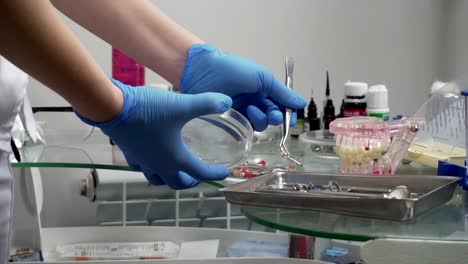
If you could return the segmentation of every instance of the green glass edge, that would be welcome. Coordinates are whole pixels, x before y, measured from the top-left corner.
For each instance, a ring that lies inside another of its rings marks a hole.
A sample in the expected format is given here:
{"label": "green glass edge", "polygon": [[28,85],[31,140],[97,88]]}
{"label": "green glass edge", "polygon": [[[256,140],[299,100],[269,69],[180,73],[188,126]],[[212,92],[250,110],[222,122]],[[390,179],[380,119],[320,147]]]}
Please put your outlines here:
{"label": "green glass edge", "polygon": [[369,113],[368,115],[372,117],[380,118],[384,119],[389,117],[389,113]]}
{"label": "green glass edge", "polygon": [[[39,168],[73,168],[96,169],[108,169],[113,170],[130,171],[134,171],[133,169],[127,166],[112,165],[98,164],[76,163],[65,163],[43,162],[22,162],[18,163],[11,163],[12,168],[34,168],[32,167]],[[222,188],[227,187],[221,183],[212,181],[204,181],[208,184],[218,188]]]}
{"label": "green glass edge", "polygon": [[133,171],[130,167],[126,166],[111,165],[97,164],[73,163],[65,163],[43,162],[21,162],[19,163],[13,163],[10,165],[14,168],[30,168],[34,167],[41,168],[47,167],[50,168],[78,168],[99,169],[107,169],[127,171]]}
{"label": "green glass edge", "polygon": [[219,182],[211,181],[204,181],[204,183],[206,183],[215,187],[220,188],[224,188],[227,186]]}
{"label": "green glass edge", "polygon": [[287,232],[317,237],[333,239],[345,240],[352,241],[365,242],[371,240],[377,239],[378,238],[367,236],[353,235],[337,233],[332,233],[305,229],[278,224],[263,220],[263,219],[259,218],[254,215],[247,212],[245,208],[241,208],[241,213],[245,216],[250,220],[261,225],[270,227],[274,229],[285,231]]}

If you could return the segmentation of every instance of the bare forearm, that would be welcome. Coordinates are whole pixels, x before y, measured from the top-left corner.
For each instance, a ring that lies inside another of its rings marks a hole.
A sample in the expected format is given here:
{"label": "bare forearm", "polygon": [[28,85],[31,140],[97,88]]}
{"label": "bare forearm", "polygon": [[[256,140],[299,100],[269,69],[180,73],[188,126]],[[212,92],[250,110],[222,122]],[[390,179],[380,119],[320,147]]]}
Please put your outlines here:
{"label": "bare forearm", "polygon": [[203,41],[176,23],[149,1],[143,0],[96,0],[52,0],[53,4],[66,15],[112,45],[123,51],[138,61],[154,71],[178,87],[186,59],[187,51],[194,44]]}
{"label": "bare forearm", "polygon": [[121,92],[108,79],[89,54],[76,38],[64,24],[49,1],[14,0],[16,1],[0,1],[0,54],[32,76],[52,89],[69,101],[80,113],[94,121],[105,121],[111,119],[120,111],[123,101]]}

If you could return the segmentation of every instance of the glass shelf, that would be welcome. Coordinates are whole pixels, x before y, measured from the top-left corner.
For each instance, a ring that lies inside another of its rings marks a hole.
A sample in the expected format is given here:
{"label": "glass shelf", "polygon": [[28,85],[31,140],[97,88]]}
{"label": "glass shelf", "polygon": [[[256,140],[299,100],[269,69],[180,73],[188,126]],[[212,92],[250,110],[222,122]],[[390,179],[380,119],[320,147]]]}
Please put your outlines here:
{"label": "glass shelf", "polygon": [[[131,171],[132,169],[128,166],[122,153],[118,147],[110,144],[109,139],[102,131],[82,123],[76,117],[73,112],[40,112],[35,114],[36,119],[42,129],[46,144],[37,144],[27,141],[20,150],[22,161],[18,163],[13,163],[11,167],[24,168],[28,167],[67,168],[81,168],[118,170]],[[285,162],[279,155],[279,141],[272,141],[253,145],[251,153],[248,159],[253,159],[258,160],[260,156],[273,163],[281,163]],[[337,170],[338,166],[338,159],[322,159],[313,155],[307,155],[304,170],[309,170],[317,172],[333,172]],[[304,157],[306,151],[299,141],[294,139],[289,141],[288,145],[291,152],[296,156]],[[243,180],[230,177],[223,181],[207,182],[212,185],[221,188]]]}
{"label": "glass shelf", "polygon": [[[22,161],[17,163],[12,163],[12,167],[21,168],[37,167],[40,168],[78,168],[101,169],[133,171],[126,162],[122,151],[116,146],[110,144],[109,139],[101,130],[92,128],[85,125],[74,124],[70,126],[78,129],[68,130],[63,128],[57,129],[48,128],[44,130],[46,144],[38,143],[37,144],[27,141],[20,150]],[[261,151],[267,157],[276,156],[275,152],[278,148],[276,142],[270,142],[266,144],[258,144],[258,151]],[[225,179],[227,180],[214,182],[210,181],[206,182],[216,187],[222,188],[232,184],[237,183],[243,179],[231,178]],[[322,164],[321,167],[325,169],[330,168],[329,164]],[[295,153],[303,155],[296,147]],[[260,154],[252,154],[251,157],[258,157]],[[68,113],[61,113],[60,119]],[[275,159],[281,159],[278,155]],[[256,151],[254,146],[253,151]]]}
{"label": "glass shelf", "polygon": [[443,205],[437,207],[410,221],[404,222],[372,219],[315,211],[311,211],[291,209],[266,208],[262,207],[243,206],[240,211],[248,218],[254,222],[276,229],[288,232],[320,237],[335,239],[358,241],[366,241],[381,238],[416,239],[429,240],[460,241],[468,241],[468,197],[465,197],[465,192],[458,190],[451,201]]}
{"label": "glass shelf", "polygon": [[75,142],[60,144],[35,144],[31,142],[27,142],[20,150],[22,161],[18,163],[13,163],[11,167],[53,167],[102,169],[125,170],[133,170],[122,162],[117,162],[116,157],[124,156],[116,146],[111,145],[107,136],[96,128],[84,141]]}
{"label": "glass shelf", "polygon": [[[117,170],[132,171],[127,165],[123,154],[118,147],[110,144],[109,139],[100,129],[96,129],[81,122],[73,112],[65,112],[72,109],[59,109],[58,113],[56,109],[51,109],[51,112],[43,112],[45,108],[36,113],[35,117],[43,133],[46,144],[35,144],[27,140],[21,150],[22,162],[11,164],[14,167],[80,168]],[[290,139],[287,145],[291,153],[303,159],[304,167],[299,169],[306,171],[330,173],[337,172],[339,165],[338,157],[322,156],[311,151],[310,147],[302,143],[297,139]],[[270,131],[275,132],[274,140],[262,143],[253,144],[248,160],[250,162],[263,158],[269,162],[283,165],[287,164],[279,155],[279,129],[273,127]],[[414,164],[402,166],[399,174],[435,174],[435,169]],[[242,181],[242,179],[228,177],[225,181],[209,182],[208,183],[220,188]]]}
{"label": "glass shelf", "polygon": [[[33,167],[40,168],[76,168],[99,169],[117,170],[128,171],[134,171],[126,163],[122,151],[116,146],[110,144],[108,137],[99,130],[95,128],[84,140],[68,144],[35,144],[31,142],[26,142],[24,146],[20,149],[22,160],[21,162],[11,164],[13,168],[29,168]],[[220,182],[207,181],[208,184],[218,188],[222,188],[232,184],[230,181],[218,181]]]}
{"label": "glass shelf", "polygon": [[[47,131],[46,144],[37,144],[27,141],[24,146],[20,149],[22,161],[18,163],[13,163],[11,167],[37,167],[60,168],[78,168],[101,169],[120,170],[129,171],[133,170],[126,163],[123,154],[117,146],[111,145],[107,136],[98,129],[84,128],[81,130],[75,130]],[[288,142],[290,151],[295,155],[302,157],[304,165],[303,169],[304,171],[332,173],[337,171],[339,165],[338,158],[322,157],[308,151],[298,140],[293,139]],[[259,144],[254,144],[249,159],[257,159],[264,156],[266,160],[273,160],[280,161],[282,160],[278,153],[278,143],[275,141]],[[414,164],[401,166],[399,173],[403,174],[436,174],[435,169]],[[221,188],[236,183],[243,179],[228,178],[224,181],[212,182],[208,183]]]}

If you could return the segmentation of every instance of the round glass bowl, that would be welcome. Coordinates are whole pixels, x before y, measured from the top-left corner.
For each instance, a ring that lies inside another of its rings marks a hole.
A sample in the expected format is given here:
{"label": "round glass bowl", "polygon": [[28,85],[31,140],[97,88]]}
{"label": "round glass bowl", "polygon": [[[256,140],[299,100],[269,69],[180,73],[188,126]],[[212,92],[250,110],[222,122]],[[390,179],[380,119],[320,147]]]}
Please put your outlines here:
{"label": "round glass bowl", "polygon": [[204,161],[212,165],[216,165],[233,166],[244,161],[251,149],[253,136],[253,129],[248,119],[238,112],[231,109],[223,114],[209,115],[203,116],[190,121],[182,128],[182,136],[184,141],[194,153],[200,157]]}
{"label": "round glass bowl", "polygon": [[335,140],[335,136],[327,130],[317,130],[313,131],[308,131],[303,133],[299,136],[299,140],[306,145],[309,146],[311,152],[321,157],[330,158],[338,158],[338,157],[335,151],[335,147],[336,145]]}
{"label": "round glass bowl", "polygon": [[277,141],[281,139],[282,135],[282,130],[281,126],[273,126],[269,125],[265,130],[260,132],[256,131],[254,131],[253,142],[253,144],[262,144],[266,143],[269,144],[273,141]]}

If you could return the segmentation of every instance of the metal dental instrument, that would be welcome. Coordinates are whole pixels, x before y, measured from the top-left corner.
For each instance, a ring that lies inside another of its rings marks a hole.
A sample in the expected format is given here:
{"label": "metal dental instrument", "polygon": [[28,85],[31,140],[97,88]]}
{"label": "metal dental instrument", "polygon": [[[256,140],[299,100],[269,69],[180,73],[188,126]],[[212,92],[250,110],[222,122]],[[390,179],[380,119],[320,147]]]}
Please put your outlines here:
{"label": "metal dental instrument", "polygon": [[294,184],[288,184],[274,185],[256,188],[255,192],[274,193],[290,193],[318,195],[327,195],[347,197],[364,198],[389,199],[406,199],[411,197],[408,188],[405,186],[398,186],[389,189],[385,188],[354,187],[347,187],[341,186],[332,180],[327,185],[315,185],[311,183],[307,184],[298,183]]}
{"label": "metal dental instrument", "polygon": [[[280,148],[281,156],[298,165],[303,167],[303,164],[290,154],[286,146],[286,141],[288,137],[292,113],[292,109],[288,108],[285,108],[282,133],[283,133],[282,138],[280,144]],[[293,89],[293,80],[294,60],[292,57],[288,56],[285,63],[286,75],[286,86],[291,89]]]}

